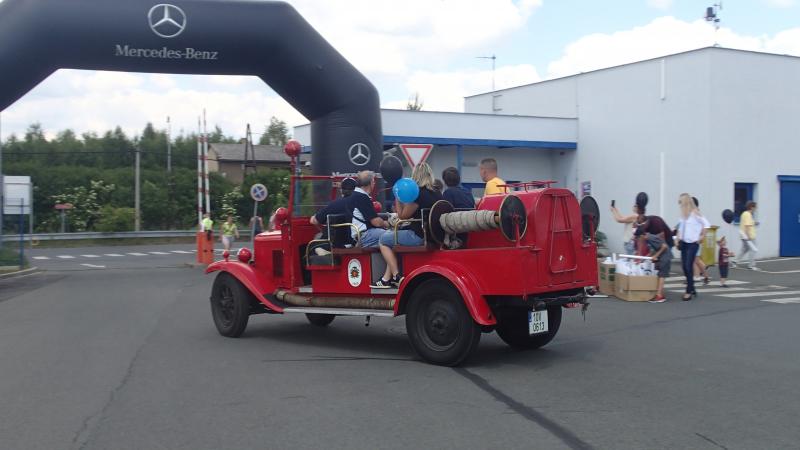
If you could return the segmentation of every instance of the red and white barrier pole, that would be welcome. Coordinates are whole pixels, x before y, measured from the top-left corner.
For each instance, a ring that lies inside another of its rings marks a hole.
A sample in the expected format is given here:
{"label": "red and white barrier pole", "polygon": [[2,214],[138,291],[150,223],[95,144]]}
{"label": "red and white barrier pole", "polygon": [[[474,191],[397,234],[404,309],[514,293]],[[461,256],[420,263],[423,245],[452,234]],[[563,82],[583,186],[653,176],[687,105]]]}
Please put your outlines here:
{"label": "red and white barrier pole", "polygon": [[198,116],[198,126],[197,149],[197,203],[198,225],[202,225],[203,213],[203,169],[202,146],[202,141],[203,139],[200,119]]}
{"label": "red and white barrier pole", "polygon": [[205,198],[206,212],[211,213],[210,194],[209,174],[208,163],[208,137],[206,121],[206,112],[204,108],[203,113],[203,129],[204,131],[203,144],[204,182],[205,180],[204,186]]}

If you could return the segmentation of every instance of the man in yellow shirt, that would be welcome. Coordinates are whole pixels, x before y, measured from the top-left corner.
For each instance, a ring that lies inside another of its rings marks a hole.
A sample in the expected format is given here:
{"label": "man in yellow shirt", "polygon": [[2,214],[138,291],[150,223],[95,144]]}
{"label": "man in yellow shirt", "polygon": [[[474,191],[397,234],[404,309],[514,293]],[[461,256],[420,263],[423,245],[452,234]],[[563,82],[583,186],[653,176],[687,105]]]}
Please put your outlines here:
{"label": "man in yellow shirt", "polygon": [[753,270],[759,270],[755,264],[755,258],[758,251],[756,244],[756,226],[753,215],[756,209],[756,203],[750,200],[746,205],[746,210],[740,214],[740,236],[742,240],[742,248],[739,254],[739,262],[744,261],[745,255],[749,253],[750,254],[750,258],[749,268]]}
{"label": "man in yellow shirt", "polygon": [[505,193],[506,189],[498,186],[505,185],[505,181],[497,176],[497,163],[495,159],[491,158],[482,160],[479,167],[481,180],[486,183],[485,187],[484,196],[492,194],[498,194]]}

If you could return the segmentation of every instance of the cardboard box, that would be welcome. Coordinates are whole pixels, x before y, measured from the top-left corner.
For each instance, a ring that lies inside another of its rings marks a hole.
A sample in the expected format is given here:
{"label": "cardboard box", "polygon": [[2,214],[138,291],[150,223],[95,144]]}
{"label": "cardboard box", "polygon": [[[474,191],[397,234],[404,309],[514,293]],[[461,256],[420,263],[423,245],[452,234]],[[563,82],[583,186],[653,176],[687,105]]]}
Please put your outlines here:
{"label": "cardboard box", "polygon": [[631,276],[616,274],[615,279],[616,290],[614,295],[618,298],[628,301],[647,301],[652,299],[656,295],[658,282],[658,276]]}
{"label": "cardboard box", "polygon": [[615,295],[615,264],[611,263],[603,263],[603,260],[598,260],[598,276],[599,286],[598,286],[600,293],[607,295]]}

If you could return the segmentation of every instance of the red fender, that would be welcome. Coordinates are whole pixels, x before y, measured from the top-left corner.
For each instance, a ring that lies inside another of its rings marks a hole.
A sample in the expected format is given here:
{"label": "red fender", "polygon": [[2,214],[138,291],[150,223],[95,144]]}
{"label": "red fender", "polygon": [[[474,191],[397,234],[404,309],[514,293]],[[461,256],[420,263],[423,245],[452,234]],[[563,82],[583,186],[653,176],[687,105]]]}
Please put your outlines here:
{"label": "red fender", "polygon": [[401,302],[405,302],[406,291],[407,286],[416,285],[415,278],[418,282],[420,278],[435,274],[446,279],[456,287],[463,299],[467,308],[475,322],[481,325],[488,326],[495,325],[497,322],[489,306],[481,294],[482,290],[479,284],[465,267],[455,262],[438,262],[434,265],[424,265],[411,272],[403,281],[398,293],[398,297],[401,301],[396,302],[394,309],[395,315],[399,314]]}
{"label": "red fender", "polygon": [[208,266],[204,272],[209,273],[220,271],[229,273],[245,286],[258,300],[271,310],[279,313],[283,312],[284,309],[274,304],[264,297],[265,294],[271,294],[275,291],[275,287],[256,272],[252,266],[236,261],[217,261]]}

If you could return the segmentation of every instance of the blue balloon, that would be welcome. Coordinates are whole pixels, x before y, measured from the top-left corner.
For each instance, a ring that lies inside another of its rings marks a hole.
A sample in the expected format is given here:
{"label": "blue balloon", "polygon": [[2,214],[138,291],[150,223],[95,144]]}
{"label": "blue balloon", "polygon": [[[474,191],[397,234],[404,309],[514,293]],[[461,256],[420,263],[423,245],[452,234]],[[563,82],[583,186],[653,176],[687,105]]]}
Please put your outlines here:
{"label": "blue balloon", "polygon": [[410,203],[415,201],[419,194],[419,187],[413,179],[409,178],[401,178],[394,184],[393,189],[394,196],[402,203]]}

